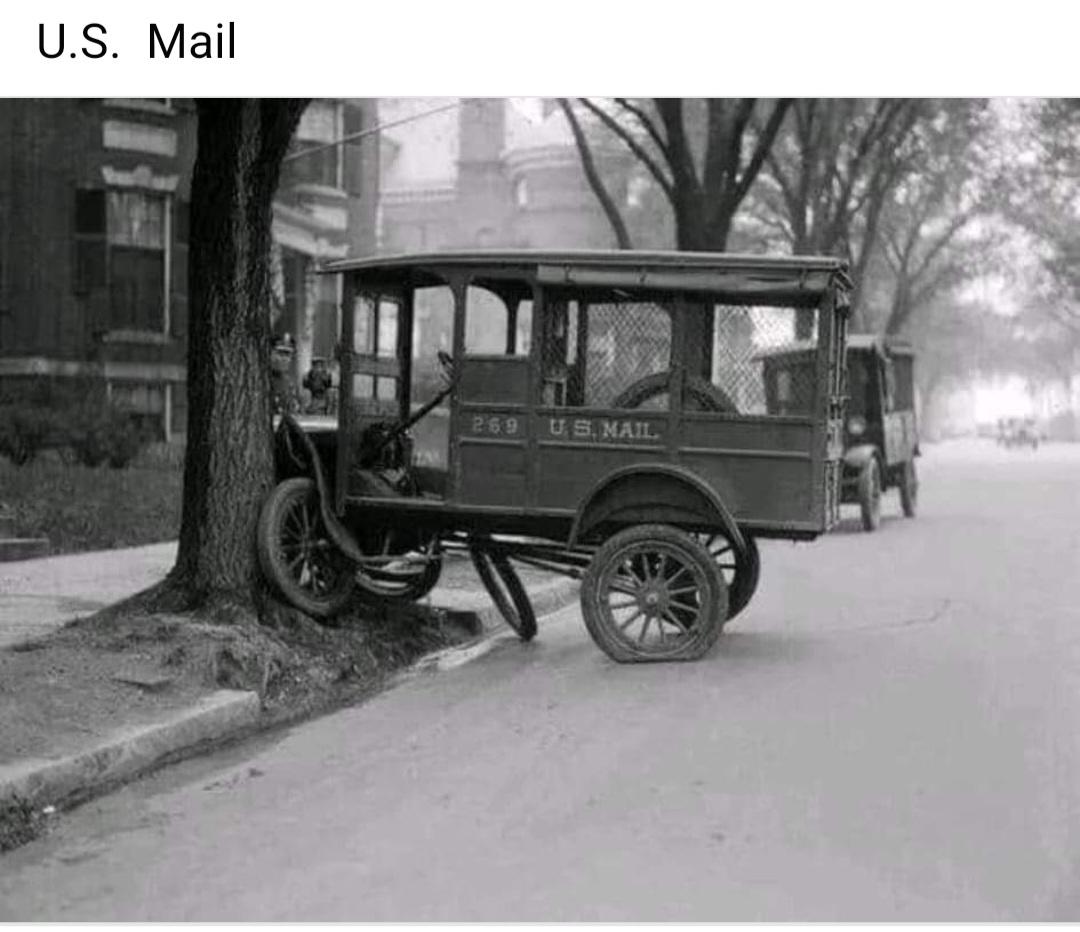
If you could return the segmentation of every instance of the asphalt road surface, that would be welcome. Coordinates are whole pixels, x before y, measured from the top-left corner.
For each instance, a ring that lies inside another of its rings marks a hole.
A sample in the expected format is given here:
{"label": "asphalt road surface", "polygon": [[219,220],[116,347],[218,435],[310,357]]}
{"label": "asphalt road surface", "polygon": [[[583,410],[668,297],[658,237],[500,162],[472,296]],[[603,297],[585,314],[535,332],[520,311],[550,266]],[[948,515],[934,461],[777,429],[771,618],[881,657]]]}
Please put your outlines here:
{"label": "asphalt road surface", "polygon": [[706,660],[693,664],[638,667],[613,665],[589,642],[575,608],[547,620],[533,646],[506,640],[482,658],[448,672],[418,675],[374,701],[215,756],[180,765],[66,815],[52,835],[0,860],[0,917],[19,919],[142,920],[787,920],[1080,920],[1080,449],[1047,446],[1034,453],[963,442],[932,448],[922,462],[922,513],[912,522],[901,518],[894,494],[886,500],[887,520],[874,536],[848,526],[812,544],[765,543],[760,593]]}

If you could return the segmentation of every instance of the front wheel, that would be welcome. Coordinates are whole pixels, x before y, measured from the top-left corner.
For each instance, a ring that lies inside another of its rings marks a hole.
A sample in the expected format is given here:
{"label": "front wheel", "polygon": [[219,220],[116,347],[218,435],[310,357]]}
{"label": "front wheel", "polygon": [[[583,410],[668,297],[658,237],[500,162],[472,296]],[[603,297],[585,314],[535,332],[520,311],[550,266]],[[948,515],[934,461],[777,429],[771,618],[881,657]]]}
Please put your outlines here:
{"label": "front wheel", "polygon": [[713,646],[728,616],[728,592],[720,569],[704,544],[693,536],[666,525],[641,525],[620,531],[607,540],[594,555],[581,584],[581,602],[585,625],[595,643],[612,659],[621,663],[699,659]]}
{"label": "front wheel", "polygon": [[882,493],[880,469],[876,457],[871,457],[864,466],[859,478],[859,502],[863,529],[868,532],[876,530],[880,524],[881,497]]}
{"label": "front wheel", "polygon": [[513,566],[504,554],[485,548],[481,542],[470,546],[469,551],[471,559],[478,575],[504,620],[515,632],[521,640],[527,642],[534,638],[538,630],[537,620],[526,590]]}
{"label": "front wheel", "polygon": [[329,618],[341,612],[349,602],[354,588],[355,568],[330,538],[322,519],[318,492],[311,478],[299,477],[280,482],[271,492],[260,513],[257,532],[257,552],[261,568],[272,584],[291,605],[315,618]]}

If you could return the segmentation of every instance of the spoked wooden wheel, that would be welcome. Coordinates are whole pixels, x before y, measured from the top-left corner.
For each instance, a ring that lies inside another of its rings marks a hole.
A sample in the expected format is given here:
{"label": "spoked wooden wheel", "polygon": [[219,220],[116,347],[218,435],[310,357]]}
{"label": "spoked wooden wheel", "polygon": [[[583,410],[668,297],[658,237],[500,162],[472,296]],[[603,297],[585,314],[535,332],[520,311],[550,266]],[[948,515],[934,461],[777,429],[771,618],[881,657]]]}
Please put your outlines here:
{"label": "spoked wooden wheel", "polygon": [[[356,581],[361,597],[373,602],[390,603],[412,602],[424,597],[438,584],[443,564],[443,558],[437,537],[432,537],[423,547],[400,555],[402,559],[379,566],[366,566],[357,573]],[[388,554],[392,531],[387,533],[385,550]]]}
{"label": "spoked wooden wheel", "polygon": [[538,628],[536,617],[526,590],[513,566],[504,554],[486,547],[480,541],[471,543],[469,549],[471,559],[478,575],[504,620],[512,628],[522,641],[529,641],[536,635]]}
{"label": "spoked wooden wheel", "polygon": [[330,539],[322,520],[317,489],[310,478],[293,478],[279,484],[273,489],[260,514],[257,537],[257,551],[263,572],[291,605],[315,617],[330,617],[340,612],[348,602],[353,591],[355,568]]}
{"label": "spoked wooden wheel", "polygon": [[597,550],[583,578],[581,592],[582,611],[587,629],[598,646],[617,662],[638,662],[697,659],[707,652],[718,636],[727,617],[728,593],[721,571],[702,542],[688,534],[666,525],[642,525],[616,533]]}
{"label": "spoked wooden wheel", "polygon": [[728,610],[727,617],[729,621],[739,614],[750,601],[757,587],[760,576],[760,556],[756,539],[748,533],[742,534],[746,545],[745,551],[740,554],[732,541],[723,532],[710,535],[704,534],[698,536],[720,569],[728,591]]}

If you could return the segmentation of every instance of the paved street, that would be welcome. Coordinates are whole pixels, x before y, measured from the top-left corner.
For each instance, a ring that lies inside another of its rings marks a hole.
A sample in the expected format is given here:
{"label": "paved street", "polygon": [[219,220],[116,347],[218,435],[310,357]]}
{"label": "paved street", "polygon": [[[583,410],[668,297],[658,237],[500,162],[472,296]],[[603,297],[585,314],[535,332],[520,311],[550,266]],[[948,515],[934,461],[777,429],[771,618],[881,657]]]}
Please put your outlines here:
{"label": "paved street", "polygon": [[180,765],[63,817],[53,835],[0,860],[0,918],[108,920],[250,919],[461,920],[913,920],[1080,919],[1080,449],[1047,445],[1034,454],[967,442],[932,447],[922,461],[922,514],[906,522],[890,494],[881,531],[872,537],[847,527],[811,545],[766,542],[760,593],[709,658],[693,665],[615,666],[588,640],[575,607],[546,622],[535,645],[507,642],[473,663],[436,675],[420,675],[371,702],[209,758]]}

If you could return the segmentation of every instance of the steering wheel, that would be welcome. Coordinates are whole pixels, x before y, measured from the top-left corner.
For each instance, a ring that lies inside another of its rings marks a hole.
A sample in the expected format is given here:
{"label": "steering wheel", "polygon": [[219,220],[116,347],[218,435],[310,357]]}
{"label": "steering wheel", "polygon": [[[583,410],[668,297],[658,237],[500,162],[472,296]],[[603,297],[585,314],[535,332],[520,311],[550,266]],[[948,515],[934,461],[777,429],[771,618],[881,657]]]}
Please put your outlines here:
{"label": "steering wheel", "polygon": [[[725,392],[700,376],[689,375],[686,381],[684,396],[696,402],[697,409],[703,411],[738,414],[738,408]],[[612,403],[615,408],[637,408],[648,401],[669,391],[672,372],[669,370],[644,377],[633,383],[616,397]]]}

